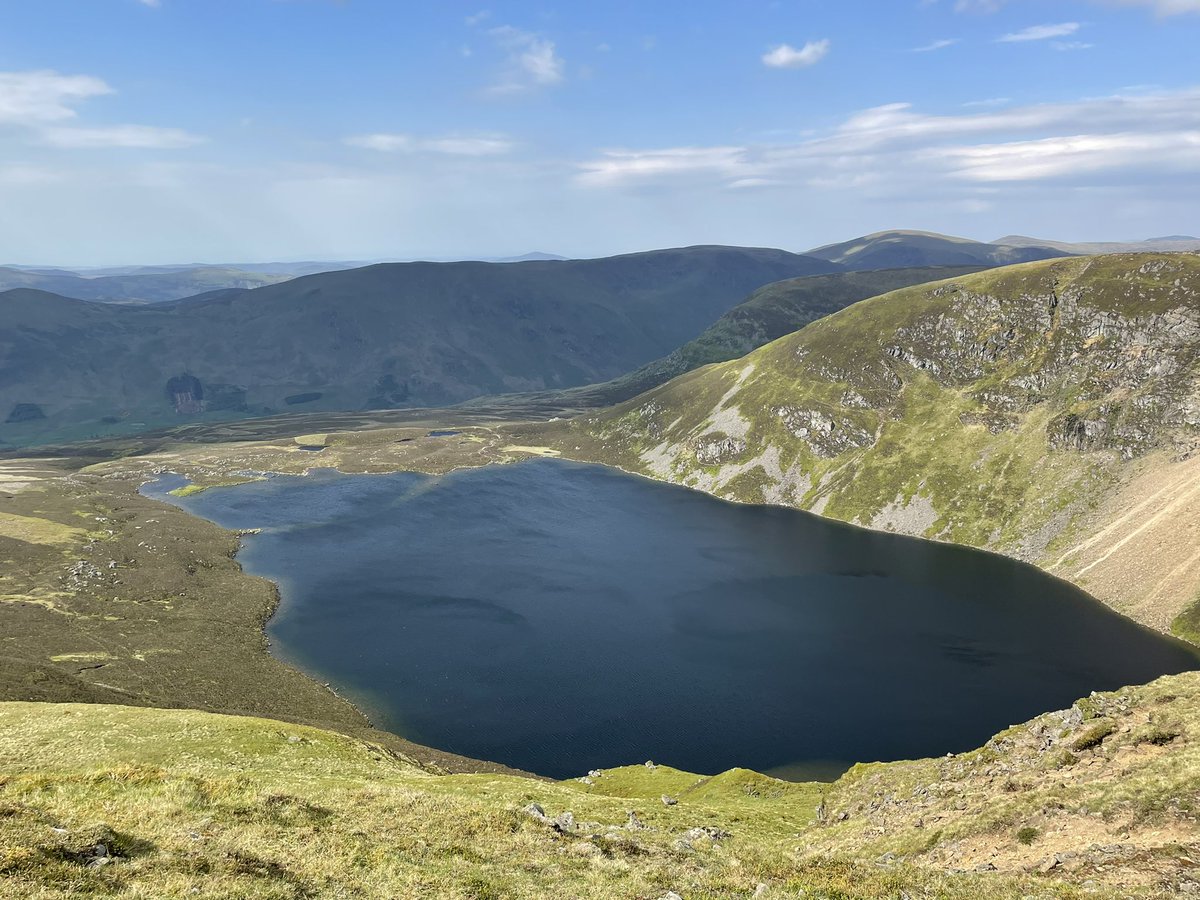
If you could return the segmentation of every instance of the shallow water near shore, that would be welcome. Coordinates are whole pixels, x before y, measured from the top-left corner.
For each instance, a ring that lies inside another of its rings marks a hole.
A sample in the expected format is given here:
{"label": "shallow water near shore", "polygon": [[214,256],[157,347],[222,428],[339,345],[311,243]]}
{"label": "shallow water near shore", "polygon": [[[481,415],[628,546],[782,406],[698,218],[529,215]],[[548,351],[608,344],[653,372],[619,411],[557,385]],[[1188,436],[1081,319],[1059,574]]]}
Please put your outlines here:
{"label": "shallow water near shore", "polygon": [[237,558],[248,572],[277,581],[283,602],[268,626],[273,652],[358,703],[380,727],[441,749],[559,778],[649,759],[694,772],[715,773],[738,765],[793,778],[836,775],[840,763],[920,757],[970,750],[1004,727],[1098,691],[1200,667],[1200,656],[1188,646],[1145,629],[1113,613],[1075,587],[1023,564],[979,551],[852,528],[796,510],[730,504],[700,493],[594,466],[542,459],[433,477],[410,473],[348,477],[328,470],[209,490],[183,498],[166,496],[179,480],[166,478],[144,490],[230,529],[256,529]]}

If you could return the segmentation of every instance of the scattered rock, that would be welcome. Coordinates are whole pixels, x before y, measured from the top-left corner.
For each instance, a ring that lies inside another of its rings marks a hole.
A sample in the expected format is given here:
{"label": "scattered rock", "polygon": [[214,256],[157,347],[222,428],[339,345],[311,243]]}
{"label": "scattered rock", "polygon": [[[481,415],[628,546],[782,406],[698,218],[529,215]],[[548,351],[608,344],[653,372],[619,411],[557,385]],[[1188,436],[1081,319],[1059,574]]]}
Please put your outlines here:
{"label": "scattered rock", "polygon": [[688,829],[682,836],[682,840],[690,843],[700,840],[706,839],[712,841],[718,841],[731,837],[730,833],[714,826],[699,826]]}
{"label": "scattered rock", "polygon": [[577,826],[573,813],[569,811],[565,811],[554,818],[551,823],[552,827],[561,833],[566,833],[573,832]]}
{"label": "scattered rock", "polygon": [[523,812],[538,821],[547,824],[549,820],[543,808],[538,803],[531,803],[524,808]]}
{"label": "scattered rock", "polygon": [[649,760],[644,763],[646,768],[650,770],[654,770],[657,768],[656,764]]}
{"label": "scattered rock", "polygon": [[627,821],[626,828],[629,830],[646,830],[647,826],[640,821],[635,811],[629,810],[627,813]]}
{"label": "scattered rock", "polygon": [[661,801],[665,806],[669,807],[677,805],[678,799],[674,797],[665,794],[661,796]]}

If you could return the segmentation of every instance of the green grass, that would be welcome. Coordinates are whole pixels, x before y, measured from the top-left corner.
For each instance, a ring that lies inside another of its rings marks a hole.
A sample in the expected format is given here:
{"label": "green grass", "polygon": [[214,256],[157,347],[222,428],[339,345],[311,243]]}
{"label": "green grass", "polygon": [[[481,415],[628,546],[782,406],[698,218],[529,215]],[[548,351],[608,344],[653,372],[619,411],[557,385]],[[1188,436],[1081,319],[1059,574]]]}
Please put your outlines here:
{"label": "green grass", "polygon": [[[1127,459],[1189,438],[1162,413],[1180,406],[1181,380],[1159,374],[1129,387],[1120,379],[1140,350],[1119,333],[1092,334],[1102,316],[1117,313],[1130,332],[1164,327],[1151,318],[1172,309],[1194,308],[1200,295],[1200,262],[1193,256],[1146,254],[1040,262],[998,269],[900,290],[860,302],[738,359],[692,372],[610,411],[586,416],[566,427],[561,443],[578,446],[581,456],[713,491],[731,499],[758,503],[768,497],[848,521],[871,525],[884,512],[917,501],[934,514],[901,530],[1038,559],[1076,526],[1128,470]],[[745,423],[744,451],[720,462],[725,469],[698,462],[694,450],[735,411]],[[1095,452],[1051,448],[1051,439],[1071,416],[1108,423],[1110,444]],[[795,433],[784,414],[788,409],[827,416],[835,422],[833,438]],[[1161,350],[1181,370],[1191,371],[1200,361],[1200,347],[1163,337]],[[749,373],[735,394],[719,407],[742,373]]]}
{"label": "green grass", "polygon": [[[706,779],[662,767],[612,770],[590,788],[575,782],[557,784],[501,775],[432,776],[370,743],[303,726],[180,710],[151,710],[112,706],[0,703],[0,896],[8,898],[125,897],[197,897],[280,898],[323,897],[538,898],[550,897],[658,898],[672,890],[687,898],[747,898],[763,884],[766,897],[866,898],[914,896],[986,900],[1023,897],[1036,887],[1040,896],[1082,897],[1072,888],[1013,877],[951,876],[902,864],[881,868],[836,855],[808,855],[802,835],[812,819],[814,786],[787,785],[741,770]],[[551,818],[569,810],[581,826],[560,831],[523,811],[536,802]],[[665,787],[680,797],[668,807],[659,798]]]}

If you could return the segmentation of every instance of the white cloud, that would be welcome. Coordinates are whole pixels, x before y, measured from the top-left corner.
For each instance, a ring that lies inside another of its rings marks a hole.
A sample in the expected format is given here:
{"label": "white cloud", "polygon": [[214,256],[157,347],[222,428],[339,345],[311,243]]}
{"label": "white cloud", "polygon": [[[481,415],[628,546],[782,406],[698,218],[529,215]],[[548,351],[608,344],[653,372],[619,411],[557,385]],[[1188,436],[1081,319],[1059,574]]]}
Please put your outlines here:
{"label": "white cloud", "polygon": [[761,58],[764,65],[773,68],[798,68],[811,66],[821,61],[828,53],[831,47],[831,42],[827,39],[807,42],[802,48],[797,49],[787,44],[778,45],[764,54]]}
{"label": "white cloud", "polygon": [[553,41],[534,33],[506,25],[491,29],[489,33],[506,54],[505,65],[500,77],[487,91],[493,94],[509,94],[557,84],[564,79],[565,61],[558,54]]}
{"label": "white cloud", "polygon": [[473,27],[482,23],[491,17],[491,11],[484,9],[466,17],[464,21],[467,26]]}
{"label": "white cloud", "polygon": [[746,148],[730,146],[726,147],[685,147],[643,151],[613,150],[605,151],[600,158],[582,164],[579,178],[582,183],[594,186],[606,186],[641,180],[656,180],[665,177],[697,174],[732,179],[735,183],[747,168],[745,158]]}
{"label": "white cloud", "polygon": [[1161,171],[1195,171],[1200,153],[1200,130],[1167,134],[1122,133],[1105,135],[1077,135],[931,151],[932,157],[949,162],[953,176],[973,181],[990,182],[1034,181],[1067,176],[1072,177],[1144,164],[1148,156],[1153,158],[1155,167]]}
{"label": "white cloud", "polygon": [[955,38],[953,39],[944,39],[936,40],[928,44],[914,48],[909,52],[920,53],[932,52],[950,47],[960,43],[960,39]]}
{"label": "white cloud", "polygon": [[1081,27],[1079,22],[1068,22],[1064,23],[1035,25],[1016,32],[1005,34],[996,40],[1001,43],[1025,42],[1039,41],[1069,36],[1078,32]]}
{"label": "white cloud", "polygon": [[118,125],[102,127],[53,127],[43,130],[40,135],[40,142],[54,147],[76,149],[123,148],[146,149],[180,149],[202,143],[204,139],[180,129],[137,125]]}
{"label": "white cloud", "polygon": [[28,125],[69,119],[76,116],[75,105],[89,98],[113,93],[113,89],[102,80],[91,76],[71,76],[48,70],[0,73],[0,122]]}
{"label": "white cloud", "polygon": [[157,8],[161,6],[160,0],[138,0],[143,5],[153,8]]}
{"label": "white cloud", "polygon": [[825,189],[873,189],[917,194],[949,179],[971,182],[1030,182],[1066,178],[1098,178],[1104,183],[1159,178],[1164,171],[1200,173],[1200,88],[1176,92],[1117,95],[1060,104],[1048,104],[941,115],[925,114],[902,102],[854,113],[826,134],[793,144],[735,145],[607,151],[579,165],[578,182],[595,188],[685,181],[726,187],[767,181]]}
{"label": "white cloud", "polygon": [[455,156],[477,157],[499,155],[510,152],[515,146],[511,140],[501,136],[462,136],[454,135],[432,138],[417,138],[407,134],[385,133],[375,133],[347,137],[343,142],[350,146],[382,152],[428,153]]}
{"label": "white cloud", "polygon": [[113,88],[100,78],[84,75],[66,75],[49,70],[0,73],[0,123],[22,127],[34,144],[63,148],[113,148],[176,149],[201,143],[203,139],[180,129],[125,124],[96,127],[88,127],[60,124],[78,118],[76,107],[89,98],[114,94]]}

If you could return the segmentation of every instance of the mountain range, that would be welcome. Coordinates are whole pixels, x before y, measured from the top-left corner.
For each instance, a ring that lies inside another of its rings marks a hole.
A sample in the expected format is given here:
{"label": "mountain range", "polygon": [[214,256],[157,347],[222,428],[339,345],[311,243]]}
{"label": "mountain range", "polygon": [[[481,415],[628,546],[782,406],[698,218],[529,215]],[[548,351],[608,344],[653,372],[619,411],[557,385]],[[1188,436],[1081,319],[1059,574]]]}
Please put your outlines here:
{"label": "mountain range", "polygon": [[0,294],[0,412],[6,418],[0,438],[21,443],[48,430],[60,436],[168,423],[203,414],[239,418],[287,409],[346,410],[451,404],[488,394],[573,387],[616,377],[680,347],[760,286],[787,278],[840,271],[836,263],[778,250],[722,247],[691,247],[592,260],[384,264],[303,277],[252,290],[226,290],[153,306],[103,305],[27,289]]}

